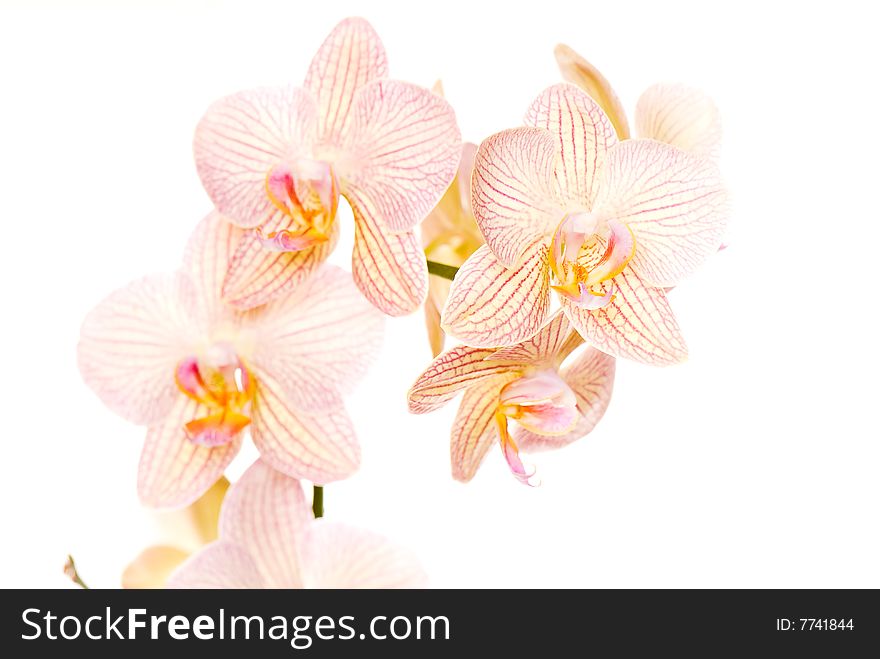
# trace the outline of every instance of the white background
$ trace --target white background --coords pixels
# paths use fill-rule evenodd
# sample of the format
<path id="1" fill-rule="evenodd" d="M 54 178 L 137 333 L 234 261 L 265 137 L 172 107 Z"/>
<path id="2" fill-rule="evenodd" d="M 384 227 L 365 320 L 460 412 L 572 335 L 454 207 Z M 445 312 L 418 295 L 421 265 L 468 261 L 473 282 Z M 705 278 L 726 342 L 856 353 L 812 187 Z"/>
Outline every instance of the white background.
<path id="1" fill-rule="evenodd" d="M 111 290 L 145 273 L 174 269 L 188 233 L 210 208 L 191 161 L 191 133 L 208 103 L 223 95 L 258 85 L 300 82 L 315 49 L 339 18 L 362 14 L 375 25 L 388 50 L 392 76 L 429 86 L 441 77 L 466 139 L 478 142 L 493 132 L 516 125 L 534 95 L 560 79 L 551 50 L 559 40 L 571 45 L 605 72 L 630 110 L 642 89 L 656 81 L 680 81 L 706 89 L 722 109 L 725 131 L 722 166 L 736 203 L 729 248 L 673 293 L 672 300 L 690 345 L 689 363 L 663 370 L 621 362 L 612 406 L 594 434 L 562 451 L 534 456 L 543 486 L 523 488 L 509 476 L 500 454 L 493 451 L 471 485 L 456 484 L 448 471 L 448 431 L 456 405 L 429 416 L 408 416 L 404 392 L 430 359 L 420 313 L 388 322 L 385 350 L 368 378 L 348 400 L 364 447 L 360 474 L 326 490 L 327 515 L 381 531 L 418 551 L 436 586 L 693 587 L 880 587 L 878 512 L 878 241 L 880 237 L 876 23 L 861 3 L 711 3 L 586 1 L 390 3 L 292 0 L 273 4 L 252 2 L 117 3 L 4 4 L 0 16 L 0 201 L 3 322 L 0 586 L 68 586 L 60 569 L 69 551 L 92 586 L 116 586 L 125 563 L 159 536 L 135 494 L 136 465 L 144 431 L 110 414 L 80 380 L 74 359 L 79 325 L 85 313 Z M 348 208 L 339 214 L 346 236 L 333 261 L 348 266 L 352 229 Z M 255 454 L 248 452 L 230 470 L 238 475 Z"/>

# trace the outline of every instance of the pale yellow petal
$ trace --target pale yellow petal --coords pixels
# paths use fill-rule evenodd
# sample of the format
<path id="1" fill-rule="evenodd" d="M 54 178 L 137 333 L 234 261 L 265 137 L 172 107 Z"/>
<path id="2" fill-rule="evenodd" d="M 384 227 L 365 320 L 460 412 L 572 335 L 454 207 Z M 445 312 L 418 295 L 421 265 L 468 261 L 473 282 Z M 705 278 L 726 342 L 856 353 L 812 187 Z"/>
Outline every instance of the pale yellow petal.
<path id="1" fill-rule="evenodd" d="M 146 549 L 131 563 L 127 566 L 122 576 L 122 587 L 128 589 L 153 589 L 164 588 L 167 580 L 171 573 L 188 558 L 189 553 L 178 548 L 167 546 L 153 546 Z"/>

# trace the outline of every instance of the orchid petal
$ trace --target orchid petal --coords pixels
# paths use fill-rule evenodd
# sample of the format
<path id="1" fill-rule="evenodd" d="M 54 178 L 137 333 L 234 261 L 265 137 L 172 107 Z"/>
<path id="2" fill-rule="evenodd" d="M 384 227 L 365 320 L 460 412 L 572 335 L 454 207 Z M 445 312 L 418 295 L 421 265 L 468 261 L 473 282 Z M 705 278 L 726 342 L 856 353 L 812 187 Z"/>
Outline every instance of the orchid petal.
<path id="1" fill-rule="evenodd" d="M 424 305 L 425 324 L 433 357 L 437 357 L 443 350 L 445 341 L 445 334 L 440 325 L 441 319 L 440 310 L 434 300 L 434 296 L 431 293 L 432 281 L 429 281 L 429 295 Z"/>
<path id="2" fill-rule="evenodd" d="M 322 484 L 346 478 L 356 471 L 360 462 L 360 449 L 350 420 L 344 409 L 327 410 L 314 414 L 293 408 L 287 400 L 282 384 L 265 371 L 256 370 L 258 389 L 252 405 L 251 435 L 264 461 L 274 468 L 294 478 L 301 478 Z"/>
<path id="3" fill-rule="evenodd" d="M 283 213 L 270 201 L 266 191 L 266 179 L 270 170 L 280 162 L 292 160 L 307 154 L 315 140 L 316 120 L 315 101 L 306 90 L 288 88 L 260 88 L 225 97 L 212 105 L 197 126 L 194 141 L 194 152 L 198 174 L 210 198 L 219 211 L 239 226 L 252 227 L 279 220 Z"/>
<path id="4" fill-rule="evenodd" d="M 368 197 L 374 210 L 374 218 L 383 229 L 399 232 L 410 230 L 426 216 L 440 199 L 455 176 L 461 156 L 461 137 L 452 108 L 444 99 L 423 88 L 405 82 L 382 80 L 371 83 L 358 92 L 354 112 L 354 126 L 336 162 L 342 192 L 348 199 L 352 195 L 361 200 Z"/>
<path id="5" fill-rule="evenodd" d="M 501 444 L 502 451 L 511 473 L 520 483 L 527 485 L 531 485 L 530 480 L 535 474 L 534 469 L 527 471 L 524 464 L 520 458 L 518 449 L 511 441 L 506 441 Z"/>
<path id="6" fill-rule="evenodd" d="M 558 149 L 554 136 L 542 129 L 530 128 L 518 128 L 500 132 L 488 138 L 480 145 L 475 158 L 472 182 L 472 205 L 475 218 L 489 248 L 503 265 L 512 267 L 518 264 L 526 249 L 553 228 L 564 215 L 564 209 L 555 192 L 553 178 Z"/>
<path id="7" fill-rule="evenodd" d="M 599 104 L 612 123 L 619 139 L 624 140 L 629 138 L 630 134 L 625 109 L 607 79 L 589 62 L 569 47 L 563 44 L 558 44 L 554 51 L 557 62 L 564 79 L 582 89 Z"/>
<path id="8" fill-rule="evenodd" d="M 635 234 L 637 247 L 631 264 L 647 282 L 660 287 L 673 286 L 696 269 L 708 256 L 718 251 L 727 222 L 727 197 L 716 166 L 708 160 L 691 155 L 675 147 L 650 140 L 627 140 L 609 151 L 603 173 L 602 187 L 596 202 L 598 213 L 627 224 Z"/>
<path id="9" fill-rule="evenodd" d="M 452 428 L 450 449 L 453 478 L 466 483 L 472 479 L 489 449 L 498 439 L 498 432 L 496 422 L 500 391 L 505 385 L 519 377 L 518 373 L 503 373 L 474 385 L 465 391 Z"/>
<path id="10" fill-rule="evenodd" d="M 302 545 L 303 561 L 303 579 L 305 588 L 352 589 L 423 588 L 427 586 L 427 578 L 419 562 L 413 553 L 395 545 L 381 535 L 336 522 L 320 519 L 309 528 Z"/>
<path id="11" fill-rule="evenodd" d="M 383 44 L 371 25 L 362 18 L 353 17 L 340 21 L 326 38 L 312 60 L 306 76 L 304 85 L 316 99 L 318 111 L 318 133 L 323 143 L 340 144 L 351 129 L 353 108 L 357 91 L 367 83 L 387 76 L 387 59 Z"/>
<path id="12" fill-rule="evenodd" d="M 714 102 L 701 91 L 678 84 L 657 84 L 648 88 L 638 100 L 635 113 L 635 125 L 639 137 L 652 139 L 672 145 L 699 156 L 716 157 L 721 139 L 721 125 L 720 114 Z"/>
<path id="13" fill-rule="evenodd" d="M 177 363 L 187 352 L 191 339 L 195 334 L 191 306 L 194 297 L 191 282 L 181 276 L 150 276 L 134 282 L 108 296 L 89 313 L 82 325 L 77 356 L 80 372 L 86 383 L 111 410 L 133 423 L 147 425 L 163 418 L 179 393 L 173 377 Z"/>
<path id="14" fill-rule="evenodd" d="M 193 443 L 186 436 L 185 425 L 192 420 L 208 416 L 210 409 L 179 392 L 166 415 L 165 419 L 149 428 L 140 459 L 138 475 L 138 491 L 143 505 L 158 508 L 177 508 L 191 504 L 210 488 L 222 475 L 225 469 L 239 451 L 242 439 L 240 434 L 224 445 L 209 447 Z"/>
<path id="15" fill-rule="evenodd" d="M 579 88 L 567 83 L 550 86 L 535 100 L 526 115 L 525 124 L 549 130 L 556 139 L 560 155 L 556 168 L 556 178 L 561 194 L 570 207 L 591 210 L 598 188 L 598 178 L 606 153 L 617 141 L 613 125 L 597 103 Z"/>
<path id="16" fill-rule="evenodd" d="M 687 348 L 676 320 L 663 290 L 645 284 L 631 267 L 613 279 L 616 289 L 616 296 L 608 305 L 600 309 L 591 311 L 579 308 L 561 297 L 562 307 L 573 325 L 588 342 L 603 352 L 616 357 L 623 357 L 650 365 L 668 365 L 683 361 L 687 355 Z"/>
<path id="17" fill-rule="evenodd" d="M 269 374 L 283 386 L 286 400 L 295 407 L 313 412 L 338 407 L 341 403 L 340 393 L 348 392 L 356 381 L 362 378 L 381 345 L 384 320 L 381 314 L 363 298 L 353 282 L 350 274 L 332 266 L 325 265 L 287 297 L 272 302 L 252 312 L 249 320 L 257 334 L 256 346 L 253 356 L 253 367 Z"/>
<path id="18" fill-rule="evenodd" d="M 243 235 L 230 262 L 223 286 L 223 297 L 226 302 L 239 309 L 249 309 L 263 304 L 292 290 L 311 275 L 328 257 L 336 245 L 339 235 L 339 225 L 334 221 L 328 240 L 301 251 L 293 252 L 270 251 L 263 246 L 258 235 L 252 232 Z"/>
<path id="19" fill-rule="evenodd" d="M 495 360 L 493 356 L 495 349 L 475 348 L 467 346 L 457 346 L 438 356 L 417 380 L 408 393 L 409 411 L 418 414 L 433 411 L 441 407 L 458 394 L 463 388 L 472 386 L 488 377 L 510 372 L 524 367 L 524 362 L 510 359 Z"/>
<path id="20" fill-rule="evenodd" d="M 576 357 L 572 363 L 563 368 L 561 375 L 578 399 L 577 409 L 581 416 L 571 432 L 557 436 L 551 436 L 535 433 L 523 427 L 513 428 L 512 435 L 521 450 L 528 453 L 560 448 L 589 434 L 599 422 L 607 409 L 612 394 L 616 360 L 612 357 L 589 346 Z"/>
<path id="21" fill-rule="evenodd" d="M 444 330 L 469 345 L 477 347 L 497 347 L 515 344 L 530 338 L 540 330 L 549 310 L 549 267 L 547 246 L 540 241 L 527 248 L 522 266 L 508 269 L 497 259 L 486 245 L 479 248 L 458 271 L 442 315 Z"/>
<path id="22" fill-rule="evenodd" d="M 215 211 L 211 213 L 200 222 L 190 237 L 185 250 L 183 262 L 183 269 L 193 282 L 195 293 L 193 303 L 199 307 L 199 317 L 208 325 L 214 325 L 223 320 L 231 320 L 233 312 L 222 300 L 223 283 L 231 260 L 238 246 L 248 234 Z"/>
<path id="23" fill-rule="evenodd" d="M 352 260 L 352 271 L 356 285 L 367 299 L 379 310 L 391 316 L 404 315 L 416 310 L 427 297 L 427 267 L 425 257 L 413 232 L 393 233 L 383 226 L 373 201 L 368 198 L 349 193 L 348 197 L 355 219 L 355 239 Z"/>
<path id="24" fill-rule="evenodd" d="M 263 460 L 257 460 L 231 488 L 223 507 L 220 520 L 220 534 L 223 542 L 231 542 L 247 551 L 265 583 L 271 587 L 286 588 L 302 588 L 302 564 L 297 547 L 302 540 L 312 519 L 312 513 L 299 482 L 272 468 Z"/>
<path id="25" fill-rule="evenodd" d="M 169 576 L 189 557 L 189 553 L 175 547 L 167 546 L 152 546 L 141 552 L 135 560 L 127 566 L 122 576 L 122 588 L 127 589 L 155 589 L 164 588 Z"/>
<path id="26" fill-rule="evenodd" d="M 220 540 L 210 544 L 191 557 L 172 574 L 166 587 L 174 589 L 258 589 L 267 587 L 250 555 L 242 548 L 233 543 Z"/>
<path id="27" fill-rule="evenodd" d="M 553 316 L 536 335 L 520 344 L 503 348 L 494 352 L 489 359 L 494 362 L 508 360 L 537 365 L 547 362 L 561 363 L 583 340 L 578 333 L 573 330 L 567 317 L 559 310 Z"/>

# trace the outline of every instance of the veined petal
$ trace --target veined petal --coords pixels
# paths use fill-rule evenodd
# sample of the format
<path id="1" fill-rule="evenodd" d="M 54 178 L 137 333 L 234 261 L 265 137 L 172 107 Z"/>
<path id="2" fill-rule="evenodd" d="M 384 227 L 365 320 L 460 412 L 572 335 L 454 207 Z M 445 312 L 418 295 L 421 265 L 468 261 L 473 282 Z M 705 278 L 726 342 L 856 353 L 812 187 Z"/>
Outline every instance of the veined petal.
<path id="1" fill-rule="evenodd" d="M 601 190 L 596 200 L 596 209 L 606 217 L 626 223 L 635 234 L 636 248 L 631 264 L 647 282 L 660 287 L 673 286 L 696 269 L 708 256 L 718 251 L 727 223 L 727 196 L 716 166 L 707 159 L 691 155 L 675 147 L 650 140 L 627 140 L 609 151 L 603 173 Z"/>
<path id="2" fill-rule="evenodd" d="M 652 365 L 669 365 L 683 361 L 687 355 L 687 348 L 676 320 L 662 289 L 646 285 L 631 267 L 612 280 L 617 288 L 615 298 L 606 306 L 597 310 L 582 309 L 561 298 L 563 308 L 574 326 L 589 343 L 609 355 L 625 358 Z"/>
<path id="3" fill-rule="evenodd" d="M 416 414 L 426 413 L 438 409 L 458 394 L 463 388 L 473 386 L 483 379 L 500 374 L 523 369 L 524 361 L 512 359 L 493 359 L 493 353 L 497 352 L 492 348 L 475 348 L 467 346 L 457 346 L 438 356 L 417 380 L 408 393 L 409 411 Z"/>
<path id="4" fill-rule="evenodd" d="M 243 235 L 230 262 L 223 286 L 223 297 L 226 302 L 239 309 L 248 309 L 264 304 L 277 297 L 292 290 L 311 275 L 317 267 L 327 259 L 337 243 L 339 235 L 339 225 L 334 221 L 328 240 L 306 249 L 294 252 L 274 251 L 265 248 L 256 233 L 248 232 Z"/>
<path id="5" fill-rule="evenodd" d="M 198 333 L 193 321 L 192 304 L 195 298 L 191 283 L 185 277 L 170 275 L 147 277 L 134 282 L 108 296 L 88 314 L 82 325 L 77 353 L 80 372 L 86 383 L 110 409 L 133 423 L 146 425 L 164 418 L 179 392 L 174 379 L 175 366 L 187 353 L 192 342 Z"/>
<path id="6" fill-rule="evenodd" d="M 549 278 L 548 247 L 538 240 L 525 251 L 523 265 L 508 269 L 495 257 L 486 245 L 479 248 L 462 266 L 455 277 L 442 317 L 444 330 L 469 345 L 480 347 L 498 347 L 521 342 L 537 333 L 546 319 L 549 307 Z"/>
<path id="7" fill-rule="evenodd" d="M 425 302 L 424 306 L 425 324 L 429 339 L 429 342 L 433 356 L 436 357 L 443 351 L 445 340 L 445 334 L 440 325 L 441 319 L 440 310 L 435 303 L 433 295 L 430 294 L 431 283 L 429 280 L 429 295 Z"/>
<path id="8" fill-rule="evenodd" d="M 201 309 L 200 314 L 209 324 L 224 318 L 231 319 L 233 312 L 223 303 L 222 296 L 223 284 L 230 262 L 240 243 L 247 233 L 214 211 L 200 222 L 190 237 L 184 253 L 183 268 L 193 282 L 195 290 L 195 302 Z"/>
<path id="9" fill-rule="evenodd" d="M 210 544 L 191 557 L 169 578 L 167 588 L 178 589 L 257 589 L 267 587 L 249 554 L 242 548 L 232 543 L 221 540 Z"/>
<path id="10" fill-rule="evenodd" d="M 509 360 L 529 364 L 538 365 L 546 362 L 561 363 L 583 340 L 577 332 L 573 330 L 567 317 L 559 310 L 553 316 L 536 335 L 519 344 L 503 348 L 492 353 L 491 358 L 492 362 Z"/>
<path id="11" fill-rule="evenodd" d="M 270 587 L 285 588 L 302 588 L 303 584 L 300 556 L 298 547 L 312 519 L 312 511 L 305 499 L 300 482 L 273 469 L 262 460 L 257 460 L 231 488 L 223 507 L 220 522 L 220 537 L 225 542 L 231 542 L 247 551 L 265 583 Z"/>
<path id="12" fill-rule="evenodd" d="M 395 545 L 381 535 L 339 523 L 321 519 L 311 525 L 302 543 L 304 588 L 360 589 L 365 588 L 423 588 L 427 586 L 427 577 L 415 555 L 411 552 Z"/>
<path id="13" fill-rule="evenodd" d="M 251 312 L 248 321 L 257 332 L 256 347 L 253 358 L 255 368 L 268 373 L 282 385 L 287 401 L 295 407 L 312 412 L 338 407 L 341 403 L 340 393 L 347 392 L 365 373 L 381 346 L 384 317 L 365 300 L 353 283 L 351 275 L 336 267 L 325 265 L 289 295 Z"/>
<path id="14" fill-rule="evenodd" d="M 552 230 L 564 215 L 564 208 L 555 191 L 554 174 L 558 148 L 555 137 L 544 129 L 518 128 L 503 131 L 484 140 L 476 154 L 472 179 L 472 207 L 478 226 L 492 252 L 502 264 L 511 267 L 518 264 L 528 246 Z"/>
<path id="15" fill-rule="evenodd" d="M 241 227 L 254 227 L 280 217 L 281 213 L 272 203 L 266 193 L 266 178 L 271 168 L 283 161 L 293 160 L 307 154 L 315 141 L 316 121 L 316 102 L 306 90 L 292 88 L 260 88 L 225 97 L 212 105 L 197 126 L 194 141 L 194 152 L 198 174 L 210 198 L 219 211 Z"/>
<path id="16" fill-rule="evenodd" d="M 352 17 L 342 21 L 334 27 L 315 55 L 308 70 L 304 85 L 317 101 L 318 113 L 318 133 L 322 142 L 336 144 L 341 143 L 351 129 L 354 100 L 357 90 L 370 82 L 387 76 L 387 59 L 383 44 L 371 25 L 362 18 Z"/>
<path id="17" fill-rule="evenodd" d="M 567 82 L 549 87 L 533 103 L 525 117 L 525 124 L 549 130 L 555 137 L 561 154 L 556 167 L 556 179 L 561 193 L 569 206 L 580 209 L 591 210 L 597 190 L 598 178 L 607 150 L 617 143 L 617 137 L 612 124 L 599 105 L 583 91 Z"/>
<path id="18" fill-rule="evenodd" d="M 522 427 L 515 428 L 512 433 L 515 440 L 521 450 L 527 453 L 559 448 L 585 436 L 592 431 L 601 419 L 607 409 L 612 394 L 616 360 L 612 357 L 598 350 L 589 347 L 575 357 L 571 364 L 564 367 L 561 373 L 562 377 L 575 394 L 578 400 L 577 407 L 580 417 L 574 429 L 569 433 L 559 436 L 550 436 L 534 433 Z"/>
<path id="19" fill-rule="evenodd" d="M 557 62 L 564 79 L 582 89 L 599 104 L 612 123 L 619 139 L 624 140 L 629 138 L 629 128 L 625 110 L 617 95 L 608 81 L 595 67 L 565 44 L 558 44 L 554 51 Z"/>
<path id="20" fill-rule="evenodd" d="M 176 508 L 188 505 L 197 499 L 219 479 L 228 465 L 239 451 L 242 438 L 240 433 L 225 445 L 212 447 L 196 444 L 187 438 L 184 427 L 186 423 L 210 414 L 210 409 L 179 392 L 165 419 L 150 427 L 140 459 L 138 475 L 138 491 L 143 505 L 156 508 Z"/>
<path id="21" fill-rule="evenodd" d="M 714 102 L 701 91 L 678 84 L 657 84 L 648 88 L 639 99 L 636 107 L 635 116 L 636 131 L 639 137 L 652 139 L 670 144 L 699 156 L 716 157 L 722 135 L 720 114 Z"/>
<path id="22" fill-rule="evenodd" d="M 327 410 L 314 414 L 294 409 L 286 398 L 283 386 L 263 370 L 257 370 L 257 390 L 252 406 L 251 435 L 266 464 L 292 477 L 305 479 L 322 484 L 346 478 L 356 471 L 360 462 L 360 449 L 350 420 L 344 409 Z"/>
<path id="23" fill-rule="evenodd" d="M 451 452 L 452 474 L 455 479 L 464 482 L 472 479 L 489 449 L 498 438 L 498 433 L 495 418 L 498 409 L 500 391 L 508 383 L 520 377 L 515 373 L 504 373 L 478 383 L 467 389 L 459 407 L 451 432 Z"/>
<path id="24" fill-rule="evenodd" d="M 157 589 L 164 588 L 169 577 L 189 556 L 189 552 L 170 546 L 154 546 L 149 547 L 139 554 L 137 558 L 128 565 L 122 575 L 122 589 Z"/>
<path id="25" fill-rule="evenodd" d="M 425 256 L 414 233 L 410 231 L 395 233 L 386 228 L 381 221 L 373 201 L 368 197 L 350 192 L 347 198 L 352 208 L 355 220 L 355 239 L 352 260 L 352 271 L 356 285 L 367 299 L 382 312 L 391 316 L 404 315 L 416 310 L 426 299 L 428 274 Z"/>
<path id="26" fill-rule="evenodd" d="M 400 81 L 381 80 L 370 83 L 358 92 L 354 109 L 354 125 L 336 163 L 342 194 L 370 198 L 377 222 L 393 231 L 409 231 L 427 215 L 440 199 L 455 176 L 461 156 L 461 137 L 452 108 L 444 99 L 421 87 Z"/>

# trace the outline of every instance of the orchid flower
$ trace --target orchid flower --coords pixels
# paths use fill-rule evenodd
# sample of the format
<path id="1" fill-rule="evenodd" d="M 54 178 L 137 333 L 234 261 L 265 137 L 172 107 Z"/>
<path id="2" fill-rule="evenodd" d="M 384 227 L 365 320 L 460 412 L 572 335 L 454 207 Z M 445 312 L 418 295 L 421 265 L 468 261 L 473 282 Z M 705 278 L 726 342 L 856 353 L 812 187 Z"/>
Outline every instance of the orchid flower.
<path id="1" fill-rule="evenodd" d="M 221 510 L 218 540 L 194 555 L 170 577 L 169 586 L 175 588 L 417 588 L 426 586 L 426 576 L 414 556 L 376 534 L 324 519 L 314 520 L 299 482 L 272 469 L 259 459 L 231 488 Z"/>
<path id="2" fill-rule="evenodd" d="M 494 443 L 498 442 L 512 474 L 525 484 L 533 474 L 526 470 L 518 453 L 560 448 L 588 434 L 603 416 L 611 397 L 616 360 L 590 346 L 562 364 L 583 342 L 563 314 L 558 313 L 533 338 L 514 346 L 498 349 L 457 346 L 438 356 L 418 379 L 408 394 L 409 410 L 417 414 L 433 411 L 446 404 L 460 392 L 464 393 L 451 433 L 451 457 L 453 478 L 465 482 L 473 478 L 484 457 Z"/>
<path id="3" fill-rule="evenodd" d="M 255 310 L 241 312 L 221 303 L 221 283 L 236 244 L 244 232 L 213 213 L 199 225 L 188 245 L 183 269 L 172 276 L 144 277 L 110 295 L 87 316 L 81 331 L 78 359 L 83 379 L 111 409 L 133 423 L 149 426 L 139 466 L 138 487 L 142 502 L 153 507 L 182 507 L 194 501 L 219 478 L 239 450 L 246 427 L 265 461 L 286 474 L 322 483 L 345 478 L 356 470 L 361 455 L 354 431 L 342 404 L 341 393 L 364 372 L 381 339 L 382 317 L 359 294 L 347 273 L 329 266 L 318 271 L 291 295 Z"/>
<path id="4" fill-rule="evenodd" d="M 466 143 L 463 147 L 457 175 L 438 204 L 421 224 L 422 243 L 428 260 L 457 268 L 461 266 L 470 255 L 484 243 L 472 212 L 470 202 L 471 178 L 477 145 Z M 425 306 L 425 319 L 432 351 L 435 358 L 443 349 L 446 336 L 440 325 L 440 312 L 444 306 L 451 286 L 450 279 L 432 274 L 429 278 L 429 291 Z"/>
<path id="5" fill-rule="evenodd" d="M 716 166 L 709 160 L 648 138 L 618 141 L 612 122 L 593 99 L 575 86 L 565 83 L 549 87 L 534 101 L 526 116 L 526 126 L 497 133 L 481 143 L 474 163 L 472 208 L 486 243 L 469 258 L 456 275 L 443 314 L 443 329 L 470 346 L 485 347 L 516 344 L 536 334 L 550 311 L 550 290 L 554 291 L 571 323 L 589 343 L 605 353 L 659 366 L 683 360 L 688 352 L 664 291 L 694 271 L 719 246 L 726 223 L 726 197 Z"/>
<path id="6" fill-rule="evenodd" d="M 336 215 L 340 194 L 346 198 L 354 214 L 355 229 L 352 267 L 355 283 L 370 302 L 388 315 L 407 314 L 420 306 L 427 295 L 427 268 L 413 229 L 435 205 L 454 177 L 462 143 L 452 108 L 443 98 L 412 84 L 387 79 L 387 63 L 384 47 L 373 29 L 364 19 L 348 18 L 337 25 L 314 56 L 302 88 L 262 88 L 235 94 L 213 103 L 197 127 L 193 145 L 198 173 L 215 207 L 234 224 L 245 229 L 229 263 L 222 290 L 224 300 L 239 308 L 251 308 L 292 290 L 328 257 L 340 235 Z"/>
<path id="7" fill-rule="evenodd" d="M 720 146 L 721 134 L 720 113 L 712 100 L 699 90 L 679 84 L 657 84 L 648 88 L 638 99 L 634 116 L 636 137 L 647 138 L 670 144 L 697 155 L 715 157 Z M 629 125 L 623 106 L 607 79 L 589 62 L 566 45 L 560 44 L 555 48 L 555 55 L 561 72 L 565 80 L 576 85 L 585 91 L 598 103 L 614 126 L 619 139 L 624 140 L 630 137 Z"/>
<path id="8" fill-rule="evenodd" d="M 127 589 L 164 588 L 168 578 L 191 554 L 217 539 L 219 518 L 221 505 L 229 486 L 229 481 L 222 476 L 208 491 L 192 504 L 179 510 L 155 513 L 157 520 L 163 529 L 171 538 L 170 543 L 150 546 L 140 553 L 126 568 L 122 576 L 122 586 Z"/>

